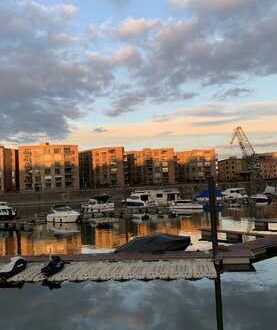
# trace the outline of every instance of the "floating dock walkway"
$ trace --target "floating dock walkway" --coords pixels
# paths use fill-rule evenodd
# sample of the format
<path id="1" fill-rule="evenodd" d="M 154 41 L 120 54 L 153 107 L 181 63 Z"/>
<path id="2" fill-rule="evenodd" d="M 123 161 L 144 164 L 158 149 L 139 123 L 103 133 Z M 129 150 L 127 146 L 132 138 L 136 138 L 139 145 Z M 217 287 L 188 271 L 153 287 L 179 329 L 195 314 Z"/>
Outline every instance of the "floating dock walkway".
<path id="1" fill-rule="evenodd" d="M 179 252 L 159 254 L 134 254 L 112 253 L 88 255 L 83 255 L 63 256 L 63 260 L 68 263 L 62 271 L 47 279 L 51 283 L 69 281 L 76 282 L 89 280 L 94 281 L 104 281 L 113 280 L 117 281 L 140 280 L 146 281 L 153 280 L 175 280 L 179 279 L 196 280 L 204 278 L 215 279 L 217 275 L 211 252 L 184 251 L 186 252 Z M 8 280 L 8 283 L 34 283 L 41 282 L 45 279 L 39 270 L 48 262 L 50 256 L 38 256 L 36 257 L 25 257 L 28 262 L 27 267 L 24 271 Z M 250 253 L 237 248 L 237 250 L 221 252 L 218 256 L 218 261 L 225 267 L 232 270 L 251 270 Z M 7 256 L 0 258 L 0 265 L 10 260 Z M 224 254 L 224 263 L 221 262 Z"/>
<path id="2" fill-rule="evenodd" d="M 194 260 L 155 261 L 151 262 L 140 261 L 116 262 L 117 263 L 99 261 L 89 262 L 74 262 L 65 265 L 64 269 L 60 272 L 48 278 L 49 283 L 50 282 L 60 283 L 66 281 L 76 282 L 87 281 L 106 281 L 110 280 L 119 281 L 140 280 L 144 281 L 155 280 L 167 280 L 190 279 L 195 280 L 205 278 L 213 279 L 217 276 L 213 261 Z M 40 271 L 44 264 L 42 263 L 32 263 L 22 272 L 14 276 L 8 280 L 8 283 L 18 283 L 22 282 L 29 283 L 33 283 L 42 282 L 45 278 Z"/>

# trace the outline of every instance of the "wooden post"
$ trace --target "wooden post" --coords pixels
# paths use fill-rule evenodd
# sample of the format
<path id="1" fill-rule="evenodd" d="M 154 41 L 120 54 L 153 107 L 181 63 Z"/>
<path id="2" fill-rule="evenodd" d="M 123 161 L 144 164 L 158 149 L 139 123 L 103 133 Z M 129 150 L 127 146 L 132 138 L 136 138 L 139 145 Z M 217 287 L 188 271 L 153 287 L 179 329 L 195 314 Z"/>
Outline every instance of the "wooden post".
<path id="1" fill-rule="evenodd" d="M 213 177 L 209 177 L 208 181 L 209 199 L 210 216 L 211 226 L 211 237 L 212 241 L 213 253 L 214 258 L 216 257 L 218 248 L 217 226 L 218 218 L 216 200 L 216 186 L 215 181 Z"/>
<path id="2" fill-rule="evenodd" d="M 128 233 L 129 227 L 129 216 L 128 214 L 125 218 L 125 235 L 126 243 L 128 243 L 129 239 Z"/>
<path id="3" fill-rule="evenodd" d="M 21 234 L 20 230 L 15 230 L 17 250 L 17 255 L 21 255 Z"/>

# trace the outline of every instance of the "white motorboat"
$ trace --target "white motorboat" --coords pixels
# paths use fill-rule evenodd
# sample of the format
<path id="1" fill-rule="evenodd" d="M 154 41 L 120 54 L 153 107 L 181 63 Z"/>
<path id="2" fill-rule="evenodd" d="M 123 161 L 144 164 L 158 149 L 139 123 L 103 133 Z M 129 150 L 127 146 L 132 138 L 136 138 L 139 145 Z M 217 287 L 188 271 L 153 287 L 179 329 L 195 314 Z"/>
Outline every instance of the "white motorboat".
<path id="1" fill-rule="evenodd" d="M 88 202 L 81 205 L 81 211 L 82 215 L 93 215 L 109 214 L 113 214 L 115 210 L 115 206 L 114 202 L 111 202 L 109 196 L 104 195 L 106 196 L 100 196 L 90 199 Z"/>
<path id="2" fill-rule="evenodd" d="M 127 209 L 146 209 L 148 205 L 146 204 L 148 203 L 142 200 L 138 197 L 134 196 L 131 196 L 125 200 L 124 203 L 126 205 Z"/>
<path id="3" fill-rule="evenodd" d="M 270 200 L 266 195 L 262 194 L 251 195 L 251 200 L 254 201 L 256 206 L 266 206 L 270 204 Z"/>
<path id="4" fill-rule="evenodd" d="M 78 227 L 77 223 L 62 223 L 48 222 L 47 225 L 47 231 L 51 232 L 52 233 L 56 236 L 70 236 L 75 234 L 80 233 L 80 230 L 78 228 Z"/>
<path id="5" fill-rule="evenodd" d="M 248 196 L 245 189 L 243 188 L 230 188 L 222 192 L 223 199 L 228 201 L 229 200 L 244 200 L 248 199 Z"/>
<path id="6" fill-rule="evenodd" d="M 80 213 L 74 210 L 67 206 L 62 206 L 64 207 L 56 207 L 52 209 L 51 214 L 50 212 L 47 216 L 47 222 L 64 223 L 73 223 L 77 221 L 79 219 Z"/>
<path id="7" fill-rule="evenodd" d="M 187 200 L 183 199 L 185 200 L 178 200 L 172 203 L 172 204 L 169 208 L 170 213 L 173 214 L 180 215 L 184 214 L 199 213 L 203 212 L 203 205 L 190 201 L 192 200 Z"/>
<path id="8" fill-rule="evenodd" d="M 273 196 L 277 196 L 277 186 L 266 186 L 264 193 L 264 194 Z"/>
<path id="9" fill-rule="evenodd" d="M 0 220 L 11 220 L 15 218 L 16 216 L 16 211 L 12 206 L 11 208 L 7 202 L 0 202 Z"/>
<path id="10" fill-rule="evenodd" d="M 179 199 L 180 197 L 180 191 L 177 189 L 158 189 L 160 190 L 155 189 L 151 190 L 136 190 L 131 194 L 130 198 L 135 198 L 139 199 L 143 201 L 148 205 L 146 206 L 166 206 L 170 204 L 170 203 Z"/>

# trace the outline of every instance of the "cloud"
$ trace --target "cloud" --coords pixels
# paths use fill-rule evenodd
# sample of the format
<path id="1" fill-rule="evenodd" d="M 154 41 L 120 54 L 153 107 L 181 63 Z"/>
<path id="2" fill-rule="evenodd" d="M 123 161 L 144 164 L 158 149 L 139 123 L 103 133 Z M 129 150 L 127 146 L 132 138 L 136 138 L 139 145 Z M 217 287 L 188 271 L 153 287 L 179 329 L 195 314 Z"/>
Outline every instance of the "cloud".
<path id="1" fill-rule="evenodd" d="M 242 88 L 236 87 L 238 88 L 231 88 L 226 90 L 222 92 L 218 92 L 218 93 L 214 95 L 214 97 L 220 100 L 225 100 L 229 98 L 244 97 L 249 95 L 253 93 L 253 90 L 248 88 Z"/>
<path id="2" fill-rule="evenodd" d="M 215 17 L 212 12 L 196 11 L 194 16 L 190 19 L 182 20 L 169 19 L 151 29 L 151 35 L 141 37 L 136 46 L 141 49 L 142 61 L 136 73 L 134 83 L 141 88 L 146 96 L 146 100 L 154 103 L 179 102 L 187 98 L 182 98 L 184 87 L 192 82 L 203 88 L 213 86 L 214 90 L 225 85 L 226 90 L 215 93 L 218 99 L 223 100 L 228 98 L 248 95 L 253 91 L 248 88 L 231 88 L 229 84 L 238 83 L 247 79 L 274 75 L 277 71 L 277 61 L 274 55 L 277 50 L 276 43 L 267 43 L 266 40 L 273 40 L 277 30 L 277 11 L 272 1 L 266 0 L 268 7 L 272 10 L 265 12 L 264 6 L 254 1 L 226 1 L 222 7 L 222 1 L 207 1 L 195 1 L 200 6 L 203 2 L 215 9 L 229 10 L 231 7 L 230 23 L 226 21 L 226 17 L 221 14 Z M 143 20 L 143 26 L 151 26 L 152 20 L 147 25 Z M 250 12 L 256 15 L 252 15 L 245 17 Z M 245 11 L 239 11 L 242 5 Z M 190 1 L 185 5 L 191 5 Z"/>
<path id="3" fill-rule="evenodd" d="M 104 133 L 109 131 L 103 127 L 98 127 L 94 129 L 93 128 L 93 132 L 98 133 Z"/>
<path id="4" fill-rule="evenodd" d="M 136 70 L 140 66 L 142 62 L 142 58 L 140 53 L 138 49 L 132 46 L 128 45 L 122 47 L 117 51 L 113 54 L 111 61 L 113 65 L 118 66 L 128 67 L 131 69 Z"/>
<path id="5" fill-rule="evenodd" d="M 124 38 L 132 38 L 142 36 L 148 32 L 152 30 L 161 26 L 161 22 L 158 20 L 151 20 L 142 18 L 140 19 L 129 18 L 121 23 L 118 28 L 118 33 L 119 37 Z"/>
<path id="6" fill-rule="evenodd" d="M 129 18 L 115 24 L 110 19 L 96 25 L 92 24 L 85 28 L 85 34 L 74 28 L 79 9 L 72 4 L 44 5 L 37 1 L 16 1 L 8 0 L 0 2 L 0 36 L 1 40 L 0 57 L 0 120 L 0 139 L 34 139 L 40 134 L 46 134 L 53 138 L 62 139 L 71 133 L 72 123 L 96 108 L 100 103 L 103 113 L 111 117 L 115 117 L 143 109 L 149 106 L 167 106 L 169 119 L 189 117 L 190 128 L 203 125 L 222 127 L 237 121 L 256 120 L 276 115 L 276 102 L 242 104 L 234 109 L 227 103 L 188 108 L 186 104 L 204 92 L 215 90 L 215 98 L 220 101 L 251 95 L 252 91 L 245 82 L 275 75 L 277 71 L 277 43 L 273 42 L 277 32 L 277 9 L 274 0 L 264 0 L 263 3 L 252 0 L 242 0 L 171 1 L 171 5 L 184 8 L 185 18 L 152 19 L 142 18 Z M 183 114 L 179 114 L 176 108 L 182 104 L 186 110 Z M 171 131 L 173 128 L 164 128 L 160 131 Z"/>
<path id="7" fill-rule="evenodd" d="M 181 150 L 185 148 L 200 148 L 207 144 L 212 147 L 224 143 L 230 143 L 233 130 L 236 126 L 241 126 L 246 130 L 250 137 L 252 143 L 263 142 L 275 142 L 277 118 L 276 120 L 276 113 L 277 101 L 274 102 L 252 102 L 228 103 L 220 102 L 213 104 L 204 104 L 201 106 L 190 106 L 184 107 L 170 113 L 157 113 L 156 116 L 140 121 L 135 121 L 129 122 L 127 126 L 124 121 L 119 121 L 112 120 L 106 133 L 102 135 L 100 140 L 95 138 L 95 134 L 91 131 L 91 127 L 82 125 L 72 132 L 67 140 L 67 143 L 75 142 L 81 145 L 85 148 L 89 147 L 92 142 L 94 146 L 109 145 L 123 145 L 127 148 L 140 148 L 143 146 L 163 146 L 174 145 L 177 149 Z M 172 131 L 172 134 L 164 134 Z"/>
<path id="8" fill-rule="evenodd" d="M 106 115 L 110 117 L 116 117 L 122 115 L 122 114 L 134 111 L 138 105 L 140 105 L 144 103 L 146 98 L 145 95 L 142 94 L 138 92 L 126 92 L 120 97 L 115 100 L 112 104 L 112 108 L 106 112 Z"/>
<path id="9" fill-rule="evenodd" d="M 114 75 L 104 66 L 99 66 L 99 61 L 81 56 L 76 56 L 84 51 L 78 35 L 73 35 L 70 28 L 73 20 L 78 12 L 78 8 L 72 5 L 63 4 L 59 5 L 43 5 L 35 1 L 12 1 L 8 0 L 0 3 L 0 35 L 1 41 L 0 64 L 0 99 L 1 103 L 0 116 L 0 139 L 9 139 L 36 140 L 38 135 L 45 134 L 53 138 L 62 138 L 69 134 L 72 120 L 78 120 L 84 113 L 85 109 L 89 108 L 95 97 L 102 94 L 105 88 L 106 93 Z"/>
<path id="10" fill-rule="evenodd" d="M 254 4 L 255 0 L 204 0 L 206 1 L 200 0 L 169 0 L 169 4 L 173 6 L 174 7 L 183 8 L 187 8 L 207 10 L 228 10 L 241 7 L 244 6 L 248 6 L 252 4 L 250 3 Z"/>

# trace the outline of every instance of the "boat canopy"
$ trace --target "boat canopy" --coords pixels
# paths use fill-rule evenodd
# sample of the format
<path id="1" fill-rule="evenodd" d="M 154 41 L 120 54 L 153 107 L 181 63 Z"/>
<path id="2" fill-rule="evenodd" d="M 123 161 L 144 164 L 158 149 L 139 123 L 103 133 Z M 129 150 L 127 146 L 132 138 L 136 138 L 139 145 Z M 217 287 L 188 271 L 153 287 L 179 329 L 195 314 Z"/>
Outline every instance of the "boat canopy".
<path id="1" fill-rule="evenodd" d="M 115 252 L 118 253 L 160 253 L 172 251 L 184 251 L 190 244 L 191 240 L 189 236 L 179 236 L 163 234 L 157 234 L 149 236 L 143 237 L 139 237 L 135 238 L 126 244 L 118 248 Z"/>
<path id="2" fill-rule="evenodd" d="M 200 193 L 195 197 L 197 198 L 209 198 L 209 191 L 207 190 L 205 191 L 204 191 Z M 221 198 L 222 196 L 222 191 L 220 190 L 216 190 L 216 196 L 217 198 Z"/>

